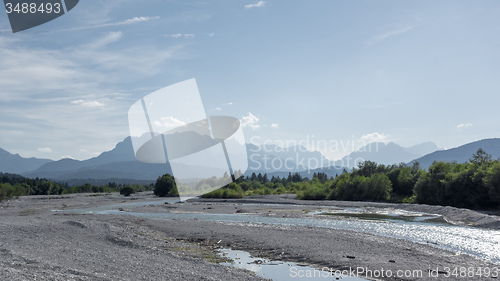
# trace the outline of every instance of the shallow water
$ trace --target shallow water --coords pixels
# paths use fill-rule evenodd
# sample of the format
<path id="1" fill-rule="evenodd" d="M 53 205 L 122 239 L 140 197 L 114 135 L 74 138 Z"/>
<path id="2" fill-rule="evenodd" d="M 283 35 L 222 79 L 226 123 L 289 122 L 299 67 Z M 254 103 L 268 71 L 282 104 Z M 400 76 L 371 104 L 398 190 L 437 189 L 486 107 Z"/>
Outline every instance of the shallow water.
<path id="1" fill-rule="evenodd" d="M 367 280 L 361 278 L 344 275 L 340 272 L 326 268 L 320 269 L 302 265 L 292 262 L 273 261 L 261 258 L 251 256 L 248 252 L 228 249 L 220 249 L 221 254 L 230 259 L 234 262 L 227 262 L 222 264 L 228 265 L 243 269 L 249 270 L 255 272 L 258 276 L 275 281 L 284 281 L 295 280 L 299 281 L 308 280 L 341 280 L 356 281 Z"/>
<path id="2" fill-rule="evenodd" d="M 403 239 L 418 243 L 426 244 L 454 252 L 458 254 L 467 254 L 493 263 L 500 264 L 500 231 L 462 226 L 456 226 L 444 223 L 429 222 L 428 220 L 438 216 L 399 210 L 383 210 L 375 211 L 370 209 L 371 213 L 364 213 L 362 208 L 340 210 L 334 207 L 329 212 L 326 208 L 320 212 L 315 212 L 315 218 L 294 218 L 263 216 L 252 214 L 218 214 L 196 213 L 151 213 L 123 212 L 117 208 L 130 208 L 151 205 L 161 205 L 167 201 L 155 201 L 151 202 L 142 202 L 114 205 L 92 208 L 64 211 L 85 214 L 101 214 L 130 215 L 143 218 L 156 219 L 174 219 L 214 221 L 244 223 L 258 223 L 320 227 L 348 230 L 369 233 L 389 237 Z M 332 219 L 331 216 L 321 215 L 326 212 L 346 216 L 366 216 L 362 219 L 352 219 L 346 220 Z M 365 219 L 372 215 L 373 219 Z"/>

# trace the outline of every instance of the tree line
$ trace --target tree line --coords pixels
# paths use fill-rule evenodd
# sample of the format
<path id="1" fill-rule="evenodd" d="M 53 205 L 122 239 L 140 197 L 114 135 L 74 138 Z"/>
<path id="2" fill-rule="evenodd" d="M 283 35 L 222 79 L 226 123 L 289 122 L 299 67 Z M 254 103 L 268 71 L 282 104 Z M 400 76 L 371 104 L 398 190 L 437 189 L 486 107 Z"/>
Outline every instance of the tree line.
<path id="1" fill-rule="evenodd" d="M 204 194 L 203 198 L 241 198 L 246 196 L 257 195 L 292 193 L 296 194 L 299 199 L 310 200 L 376 201 L 383 202 L 429 204 L 481 209 L 500 207 L 500 161 L 494 159 L 480 148 L 467 163 L 446 162 L 436 161 L 426 170 L 422 169 L 418 162 L 408 165 L 403 163 L 396 165 L 384 165 L 369 161 L 361 162 L 358 167 L 349 172 L 345 170 L 334 178 L 322 173 L 314 173 L 311 179 L 302 177 L 299 173 L 289 173 L 288 177 L 274 177 L 269 178 L 267 174 L 253 174 L 246 177 L 242 177 L 220 189 Z M 176 196 L 175 181 L 170 175 L 165 175 L 157 180 L 155 187 L 155 194 L 159 196 Z M 162 183 L 169 181 L 168 186 Z"/>
<path id="2" fill-rule="evenodd" d="M 77 193 L 99 193 L 118 192 L 126 187 L 130 187 L 135 192 L 146 191 L 150 191 L 154 188 L 153 184 L 148 185 L 132 184 L 134 185 L 118 184 L 113 182 L 103 185 L 95 185 L 87 183 L 82 185 L 70 186 L 64 182 L 57 182 L 46 179 L 35 178 L 35 179 L 26 178 L 17 174 L 1 173 L 0 171 L 0 201 L 26 195 L 57 195 Z"/>

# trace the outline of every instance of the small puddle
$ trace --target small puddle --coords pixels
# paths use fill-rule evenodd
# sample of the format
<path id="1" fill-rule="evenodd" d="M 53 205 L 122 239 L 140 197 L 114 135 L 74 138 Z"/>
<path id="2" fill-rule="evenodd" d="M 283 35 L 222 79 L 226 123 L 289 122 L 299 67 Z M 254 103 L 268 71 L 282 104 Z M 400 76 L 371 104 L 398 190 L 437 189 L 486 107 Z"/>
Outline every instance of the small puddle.
<path id="1" fill-rule="evenodd" d="M 221 263 L 224 265 L 252 271 L 262 278 L 270 279 L 274 281 L 305 280 L 346 280 L 351 281 L 368 280 L 361 278 L 352 276 L 342 275 L 342 273 L 325 267 L 323 270 L 291 262 L 273 261 L 266 259 L 251 256 L 248 252 L 244 251 L 227 249 L 228 248 L 219 250 L 222 255 L 232 260 L 233 262 Z"/>

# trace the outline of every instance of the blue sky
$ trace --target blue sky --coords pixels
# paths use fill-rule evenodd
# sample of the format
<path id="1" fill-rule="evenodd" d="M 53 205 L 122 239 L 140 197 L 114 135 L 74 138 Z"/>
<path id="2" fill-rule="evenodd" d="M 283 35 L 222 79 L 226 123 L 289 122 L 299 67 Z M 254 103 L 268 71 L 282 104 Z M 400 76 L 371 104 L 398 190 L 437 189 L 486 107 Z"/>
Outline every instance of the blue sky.
<path id="1" fill-rule="evenodd" d="M 0 147 L 24 157 L 87 159 L 112 148 L 129 134 L 127 116 L 129 107 L 142 97 L 158 89 L 195 77 L 208 114 L 233 116 L 242 119 L 247 142 L 282 141 L 321 140 L 343 142 L 393 141 L 406 147 L 430 140 L 445 149 L 484 138 L 499 137 L 500 69 L 500 1 L 333 1 L 329 0 L 299 1 L 272 0 L 154 1 L 82 0 L 71 12 L 51 22 L 13 35 L 5 12 L 0 14 Z M 349 148 L 340 151 L 319 149 L 333 159 L 350 152 Z"/>

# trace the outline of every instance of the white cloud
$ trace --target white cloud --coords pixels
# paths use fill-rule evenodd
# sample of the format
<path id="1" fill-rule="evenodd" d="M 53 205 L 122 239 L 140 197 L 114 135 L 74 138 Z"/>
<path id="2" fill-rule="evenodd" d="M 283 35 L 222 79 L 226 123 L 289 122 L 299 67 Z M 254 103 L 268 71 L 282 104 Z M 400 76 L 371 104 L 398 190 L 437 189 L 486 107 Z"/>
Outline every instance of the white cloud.
<path id="1" fill-rule="evenodd" d="M 36 149 L 40 152 L 49 153 L 53 152 L 52 151 L 52 149 L 48 147 L 43 147 L 45 148 L 40 148 Z"/>
<path id="2" fill-rule="evenodd" d="M 108 24 L 108 26 L 111 25 L 115 26 L 118 25 L 123 25 L 132 24 L 140 22 L 144 22 L 154 20 L 156 20 L 160 18 L 159 16 L 154 16 L 156 17 L 136 17 L 122 21 L 114 23 Z"/>
<path id="3" fill-rule="evenodd" d="M 46 152 L 37 151 L 41 146 L 56 147 L 59 154 L 52 156 L 69 155 L 77 159 L 87 159 L 92 156 L 89 152 L 110 150 L 129 133 L 126 113 L 132 103 L 146 92 L 152 90 L 148 87 L 140 88 L 135 82 L 167 71 L 163 66 L 173 59 L 190 57 L 183 50 L 184 44 L 173 44 L 169 47 L 152 45 L 136 40 L 129 44 L 109 44 L 118 40 L 129 33 L 109 32 L 107 33 L 91 33 L 83 42 L 68 39 L 66 45 L 60 34 L 37 37 L 43 44 L 33 39 L 27 40 L 18 36 L 12 37 L 0 36 L 0 142 L 2 147 L 30 157 L 46 157 Z M 81 152 L 74 148 L 88 146 L 88 152 Z M 18 145 L 20 139 L 29 141 L 23 142 L 23 146 Z M 36 134 L 37 138 L 26 138 L 26 136 Z M 50 40 L 51 36 L 61 38 L 57 40 Z"/>
<path id="4" fill-rule="evenodd" d="M 17 44 L 17 41 L 6 40 L 0 35 L 0 89 L 2 89 L 1 101 L 12 100 L 23 100 L 35 97 L 51 98 L 55 96 L 77 96 L 81 97 L 90 94 L 97 95 L 109 93 L 104 85 L 119 81 L 138 79 L 140 77 L 151 76 L 162 71 L 163 64 L 168 60 L 175 58 L 183 46 L 177 45 L 167 48 L 159 48 L 152 46 L 137 46 L 125 48 L 119 45 L 114 48 L 99 48 L 118 40 L 122 37 L 122 32 L 112 32 L 82 45 L 72 46 L 58 50 L 54 50 L 42 48 L 27 48 L 25 44 Z"/>
<path id="5" fill-rule="evenodd" d="M 381 35 L 375 36 L 370 43 L 374 43 L 382 41 L 390 37 L 408 32 L 409 31 L 413 28 L 413 26 L 409 26 L 409 27 L 404 28 L 387 32 Z"/>
<path id="6" fill-rule="evenodd" d="M 109 23 L 98 25 L 82 28 L 80 29 L 97 28 L 102 27 L 113 26 L 128 25 L 137 23 L 141 22 L 145 22 L 155 20 L 157 20 L 161 17 L 157 16 L 154 16 L 156 17 L 136 17 L 129 19 L 112 23 Z"/>
<path id="7" fill-rule="evenodd" d="M 264 1 L 260 1 L 254 4 L 249 4 L 244 6 L 246 10 L 247 9 L 254 8 L 262 7 L 266 4 L 265 3 Z"/>
<path id="8" fill-rule="evenodd" d="M 142 22 L 146 22 L 160 19 L 159 15 L 154 17 L 135 17 L 121 21 L 111 23 L 107 23 L 89 26 L 80 27 L 76 28 L 62 29 L 49 32 L 48 33 L 60 32 L 69 31 L 73 31 L 91 29 L 105 27 L 114 26 L 129 25 Z"/>
<path id="9" fill-rule="evenodd" d="M 366 134 L 361 137 L 361 139 L 362 141 L 367 143 L 380 142 L 388 142 L 388 140 L 390 136 L 382 133 L 374 132 L 375 133 Z"/>
<path id="10" fill-rule="evenodd" d="M 219 107 L 218 107 L 217 107 L 214 109 L 219 111 L 223 109 Z"/>
<path id="11" fill-rule="evenodd" d="M 183 39 L 191 39 L 195 38 L 195 34 L 187 34 L 178 33 L 174 34 L 168 35 L 165 36 L 170 37 L 176 39 L 183 37 L 185 38 Z"/>
<path id="12" fill-rule="evenodd" d="M 5 46 L 0 46 L 0 87 L 4 93 L 10 93 L 0 96 L 0 99 L 19 99 L 25 95 L 18 92 L 22 92 L 27 95 L 36 96 L 45 91 L 49 91 L 53 93 L 59 90 L 78 89 L 82 87 L 89 89 L 89 85 L 84 82 L 91 74 L 80 72 L 78 64 L 75 62 L 63 57 L 59 52 L 50 50 L 30 49 L 19 47 L 15 44 L 8 44 Z"/>
<path id="13" fill-rule="evenodd" d="M 457 124 L 457 129 L 465 128 L 470 127 L 471 127 L 474 125 L 470 123 L 463 124 L 465 123 L 463 123 L 458 125 Z"/>
<path id="14" fill-rule="evenodd" d="M 215 33 L 210 33 L 207 35 L 211 38 L 213 38 L 215 35 Z"/>
<path id="15" fill-rule="evenodd" d="M 186 125 L 186 123 L 179 120 L 171 116 L 167 116 L 158 121 L 158 120 L 153 122 L 153 125 L 164 128 L 169 129 L 175 128 L 181 126 Z"/>
<path id="16" fill-rule="evenodd" d="M 107 45 L 115 42 L 121 39 L 123 35 L 124 34 L 120 31 L 116 31 L 118 32 L 110 32 L 106 34 L 107 35 L 87 45 L 87 47 L 93 48 L 97 48 L 106 46 Z"/>
<path id="17" fill-rule="evenodd" d="M 78 104 L 87 107 L 102 107 L 106 105 L 98 101 L 85 101 L 81 99 L 78 100 L 75 100 L 71 101 L 71 104 Z"/>
<path id="18" fill-rule="evenodd" d="M 76 159 L 70 155 L 63 155 L 62 154 L 61 159 Z"/>
<path id="19" fill-rule="evenodd" d="M 272 123 L 271 125 L 271 129 L 272 128 L 278 129 L 279 127 L 280 126 L 276 123 Z"/>
<path id="20" fill-rule="evenodd" d="M 258 123 L 260 119 L 252 114 L 253 113 L 249 112 L 248 116 L 246 116 L 242 117 L 241 122 L 242 127 L 247 127 L 247 126 L 253 129 L 257 129 L 261 127 L 260 126 Z"/>
<path id="21" fill-rule="evenodd" d="M 90 107 L 101 107 L 106 106 L 102 103 L 97 101 L 88 101 L 90 102 L 86 102 L 82 103 L 83 106 Z"/>

